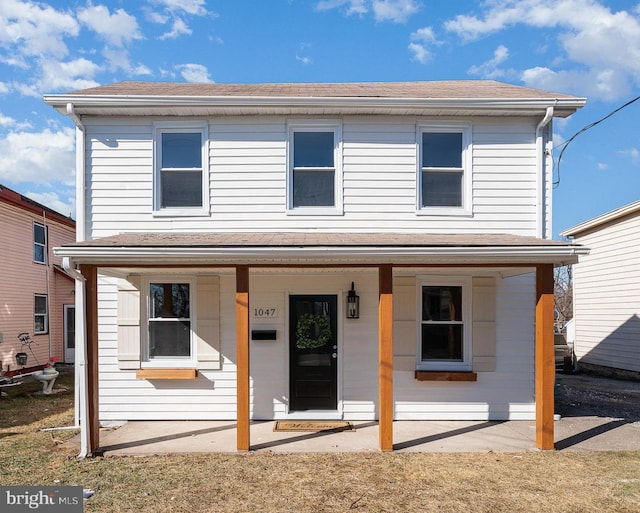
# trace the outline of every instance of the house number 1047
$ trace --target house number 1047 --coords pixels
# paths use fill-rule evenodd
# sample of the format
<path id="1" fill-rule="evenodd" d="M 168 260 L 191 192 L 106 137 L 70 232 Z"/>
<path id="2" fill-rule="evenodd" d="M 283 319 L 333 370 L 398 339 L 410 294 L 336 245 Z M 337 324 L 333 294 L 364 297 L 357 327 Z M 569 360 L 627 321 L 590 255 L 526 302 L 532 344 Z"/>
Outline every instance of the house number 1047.
<path id="1" fill-rule="evenodd" d="M 253 308 L 253 317 L 264 318 L 272 318 L 277 317 L 279 311 L 275 308 Z"/>

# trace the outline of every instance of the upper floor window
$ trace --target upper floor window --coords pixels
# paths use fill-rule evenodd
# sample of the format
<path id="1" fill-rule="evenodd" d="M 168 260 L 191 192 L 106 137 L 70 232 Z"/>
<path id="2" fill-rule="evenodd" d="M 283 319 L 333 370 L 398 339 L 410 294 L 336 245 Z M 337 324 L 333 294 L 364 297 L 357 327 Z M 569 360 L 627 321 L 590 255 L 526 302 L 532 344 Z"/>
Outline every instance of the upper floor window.
<path id="1" fill-rule="evenodd" d="M 206 128 L 205 124 L 191 125 L 166 125 L 160 122 L 156 125 L 155 140 L 156 149 L 155 158 L 155 188 L 154 209 L 156 213 L 165 213 L 169 215 L 202 215 L 208 213 L 208 188 L 207 177 Z"/>
<path id="2" fill-rule="evenodd" d="M 319 124 L 290 125 L 288 154 L 289 158 L 289 169 L 287 181 L 288 199 L 288 213 L 313 214 L 340 214 L 342 210 L 342 205 L 340 153 L 340 126 L 333 124 Z"/>
<path id="3" fill-rule="evenodd" d="M 471 174 L 470 127 L 463 125 L 447 125 L 443 126 L 419 126 L 420 166 L 419 175 L 418 202 L 420 211 L 431 214 L 452 215 L 469 214 L 471 210 Z"/>
<path id="4" fill-rule="evenodd" d="M 418 303 L 420 305 L 418 355 L 418 369 L 429 370 L 471 370 L 470 309 L 470 290 L 471 286 L 468 279 L 442 279 L 422 281 L 419 288 L 420 297 Z"/>
<path id="5" fill-rule="evenodd" d="M 45 226 L 34 222 L 33 227 L 34 257 L 34 262 L 41 263 L 47 263 L 47 235 Z"/>

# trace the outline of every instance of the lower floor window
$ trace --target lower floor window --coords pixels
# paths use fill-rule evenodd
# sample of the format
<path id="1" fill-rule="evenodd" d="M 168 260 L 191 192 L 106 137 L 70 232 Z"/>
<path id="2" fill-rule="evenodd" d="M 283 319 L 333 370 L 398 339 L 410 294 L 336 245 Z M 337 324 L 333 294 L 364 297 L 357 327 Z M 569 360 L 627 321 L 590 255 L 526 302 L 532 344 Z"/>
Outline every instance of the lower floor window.
<path id="1" fill-rule="evenodd" d="M 466 296 L 468 288 L 464 282 L 457 283 L 444 284 L 422 284 L 420 288 L 420 300 L 419 359 L 418 364 L 419 368 L 445 370 L 462 369 L 470 365 L 470 348 L 468 328 L 465 324 L 469 316 L 467 312 L 469 302 Z"/>
<path id="2" fill-rule="evenodd" d="M 47 295 L 35 295 L 34 314 L 34 334 L 42 334 L 48 332 L 48 320 Z"/>
<path id="3" fill-rule="evenodd" d="M 148 354 L 150 359 L 157 358 L 190 358 L 192 353 L 191 334 L 191 290 L 189 283 L 173 283 L 151 282 L 149 288 L 149 339 Z"/>

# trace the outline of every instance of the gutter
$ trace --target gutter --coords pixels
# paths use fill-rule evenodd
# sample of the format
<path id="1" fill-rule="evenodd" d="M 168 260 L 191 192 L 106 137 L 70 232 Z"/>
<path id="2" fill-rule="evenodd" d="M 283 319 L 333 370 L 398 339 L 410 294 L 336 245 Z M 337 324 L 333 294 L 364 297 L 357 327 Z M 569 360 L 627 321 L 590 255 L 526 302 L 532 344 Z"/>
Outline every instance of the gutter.
<path id="1" fill-rule="evenodd" d="M 86 345 L 87 341 L 85 317 L 85 284 L 86 280 L 84 276 L 73 266 L 69 257 L 62 258 L 62 265 L 65 271 L 76 280 L 76 311 L 75 315 L 76 323 L 76 345 L 75 380 L 76 384 L 74 397 L 75 407 L 75 426 L 80 428 L 81 448 L 78 456 L 81 460 L 87 457 L 89 450 L 89 431 L 88 427 L 89 421 L 88 409 L 87 376 L 87 364 L 86 359 L 87 349 Z"/>
<path id="2" fill-rule="evenodd" d="M 552 104 L 567 115 L 584 106 L 587 101 L 583 98 L 439 98 L 321 97 L 253 96 L 167 96 L 143 95 L 133 96 L 111 95 L 66 95 L 44 95 L 44 101 L 63 114 L 69 114 L 62 110 L 70 104 L 81 110 L 120 108 L 182 107 L 199 108 L 254 108 L 259 109 L 278 108 L 335 108 L 342 109 L 349 108 L 387 111 L 389 109 L 475 109 L 492 112 L 496 109 L 511 109 L 522 111 L 538 112 Z"/>
<path id="3" fill-rule="evenodd" d="M 66 113 L 74 123 L 76 127 L 76 200 L 76 241 L 79 242 L 86 240 L 85 225 L 85 189 L 86 185 L 85 172 L 85 127 L 80 118 L 76 113 L 74 103 L 68 102 L 66 105 Z"/>
<path id="4" fill-rule="evenodd" d="M 536 143 L 537 187 L 537 220 L 538 224 L 537 229 L 537 237 L 546 239 L 550 238 L 551 230 L 551 224 L 549 220 L 549 233 L 546 233 L 545 226 L 545 205 L 547 197 L 551 200 L 550 188 L 552 177 L 548 176 L 546 171 L 549 166 L 548 160 L 552 150 L 552 137 L 547 142 L 547 148 L 545 148 L 543 131 L 548 124 L 552 121 L 554 114 L 554 106 L 547 107 L 545 115 L 536 128 Z"/>
<path id="5" fill-rule="evenodd" d="M 397 264 L 422 263 L 441 264 L 446 263 L 483 264 L 500 262 L 507 263 L 558 263 L 568 261 L 577 261 L 577 257 L 588 253 L 588 249 L 578 246 L 557 244 L 541 246 L 451 247 L 386 247 L 374 246 L 344 247 L 326 246 L 302 247 L 140 247 L 133 248 L 121 247 L 114 248 L 94 247 L 68 247 L 56 248 L 56 255 L 106 267 L 131 266 L 144 262 L 156 265 L 179 263 L 185 265 L 203 263 L 213 266 L 217 264 L 230 265 L 240 263 L 273 264 L 345 262 L 351 260 L 366 264 L 375 264 L 383 261 Z"/>

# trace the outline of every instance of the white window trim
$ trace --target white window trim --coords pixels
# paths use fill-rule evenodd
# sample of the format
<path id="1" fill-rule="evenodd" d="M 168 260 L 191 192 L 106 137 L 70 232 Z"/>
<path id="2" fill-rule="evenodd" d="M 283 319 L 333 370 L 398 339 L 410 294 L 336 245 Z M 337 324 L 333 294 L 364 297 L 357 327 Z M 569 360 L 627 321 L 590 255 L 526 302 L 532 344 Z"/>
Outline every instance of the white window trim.
<path id="1" fill-rule="evenodd" d="M 33 238 L 33 242 L 34 250 L 36 245 L 43 246 L 44 250 L 43 253 L 44 261 L 39 261 L 35 259 L 35 250 L 34 253 L 34 257 L 33 259 L 34 263 L 47 265 L 48 261 L 48 232 L 46 224 L 35 222 L 33 224 L 32 236 Z M 36 238 L 35 234 L 36 226 L 42 227 L 44 231 L 44 238 L 45 242 L 43 244 L 36 242 Z"/>
<path id="2" fill-rule="evenodd" d="M 201 121 L 191 122 L 157 122 L 153 124 L 153 217 L 177 217 L 192 216 L 201 217 L 210 215 L 209 155 L 209 147 L 208 126 L 207 122 Z M 199 131 L 202 135 L 202 207 L 161 208 L 160 204 L 161 196 L 161 181 L 160 177 L 162 160 L 160 138 L 161 133 L 192 132 Z"/>
<path id="3" fill-rule="evenodd" d="M 286 215 L 320 215 L 324 216 L 331 215 L 343 215 L 343 179 L 342 175 L 343 161 L 342 123 L 338 120 L 303 120 L 299 121 L 288 121 L 287 126 L 287 148 L 286 152 L 287 158 L 286 201 Z M 332 131 L 334 135 L 334 160 L 335 174 L 334 179 L 335 203 L 333 207 L 317 207 L 309 206 L 293 208 L 293 136 L 295 132 L 305 132 Z"/>
<path id="4" fill-rule="evenodd" d="M 47 294 L 34 294 L 34 335 L 38 335 L 45 334 L 49 333 L 49 302 Z M 45 314 L 35 312 L 35 303 L 36 297 L 41 297 L 45 298 Z M 36 325 L 35 320 L 36 316 L 44 316 L 44 331 L 36 331 L 35 327 Z"/>
<path id="5" fill-rule="evenodd" d="M 472 195 L 472 123 L 431 123 L 425 122 L 417 124 L 416 136 L 417 156 L 417 172 L 416 211 L 417 215 L 444 216 L 471 216 L 473 212 Z M 462 206 L 456 207 L 422 206 L 422 133 L 462 133 L 462 163 L 463 169 L 462 192 Z"/>
<path id="6" fill-rule="evenodd" d="M 196 285 L 196 278 L 177 275 L 152 275 L 143 277 L 141 288 L 141 332 L 141 368 L 197 368 L 197 346 L 195 337 L 197 322 L 197 307 L 196 300 L 197 296 Z M 160 358 L 155 358 L 151 359 L 149 355 L 149 324 L 151 304 L 150 291 L 150 283 L 185 283 L 189 284 L 190 296 L 190 304 L 189 304 L 191 328 L 190 333 L 190 357 Z"/>
<path id="7" fill-rule="evenodd" d="M 461 276 L 435 276 L 418 276 L 416 290 L 416 305 L 417 309 L 416 318 L 417 331 L 416 350 L 416 370 L 445 371 L 471 371 L 473 362 L 472 347 L 472 278 Z M 462 286 L 462 292 L 463 357 L 463 361 L 436 360 L 422 361 L 422 296 L 422 286 Z"/>

